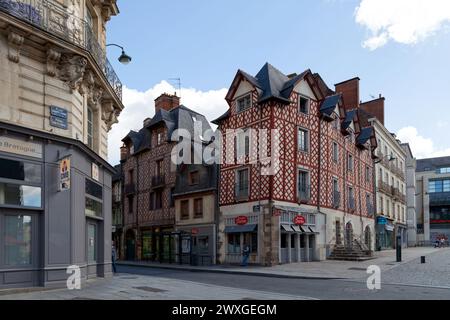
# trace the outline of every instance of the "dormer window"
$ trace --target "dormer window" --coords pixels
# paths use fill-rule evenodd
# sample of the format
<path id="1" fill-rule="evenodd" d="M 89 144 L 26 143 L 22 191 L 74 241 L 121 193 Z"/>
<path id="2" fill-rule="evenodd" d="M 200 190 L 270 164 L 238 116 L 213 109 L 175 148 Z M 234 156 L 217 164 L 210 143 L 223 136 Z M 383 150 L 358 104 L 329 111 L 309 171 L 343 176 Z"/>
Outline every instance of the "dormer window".
<path id="1" fill-rule="evenodd" d="M 300 96 L 299 101 L 299 113 L 304 114 L 309 114 L 310 99 L 306 98 L 307 97 Z"/>
<path id="2" fill-rule="evenodd" d="M 237 113 L 243 112 L 244 111 L 250 108 L 252 103 L 251 98 L 251 94 L 249 94 L 237 100 Z"/>

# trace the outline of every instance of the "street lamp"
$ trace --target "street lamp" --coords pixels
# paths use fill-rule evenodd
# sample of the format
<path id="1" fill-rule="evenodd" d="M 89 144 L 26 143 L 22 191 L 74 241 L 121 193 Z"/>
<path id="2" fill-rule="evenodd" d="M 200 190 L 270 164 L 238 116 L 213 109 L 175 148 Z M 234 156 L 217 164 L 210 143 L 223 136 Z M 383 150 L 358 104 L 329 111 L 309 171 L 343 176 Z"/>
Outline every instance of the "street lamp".
<path id="1" fill-rule="evenodd" d="M 110 46 L 114 46 L 120 48 L 122 50 L 122 54 L 119 56 L 118 61 L 123 64 L 125 65 L 129 64 L 132 60 L 132 58 L 128 55 L 125 52 L 123 47 L 116 44 L 109 44 L 105 46 L 107 47 Z"/>

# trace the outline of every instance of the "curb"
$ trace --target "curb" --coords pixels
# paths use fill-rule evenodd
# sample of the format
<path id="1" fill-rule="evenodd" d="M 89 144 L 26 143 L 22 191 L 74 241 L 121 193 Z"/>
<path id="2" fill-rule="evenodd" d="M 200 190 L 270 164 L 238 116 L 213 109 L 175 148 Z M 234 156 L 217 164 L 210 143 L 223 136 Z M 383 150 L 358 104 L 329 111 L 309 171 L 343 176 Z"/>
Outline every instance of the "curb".
<path id="1" fill-rule="evenodd" d="M 262 272 L 237 271 L 218 269 L 207 269 L 185 268 L 180 268 L 171 266 L 163 265 L 144 265 L 122 262 L 117 264 L 117 266 L 140 267 L 147 268 L 160 269 L 173 270 L 185 272 L 212 273 L 225 274 L 238 275 L 242 275 L 258 277 L 274 278 L 289 279 L 298 279 L 321 280 L 347 280 L 350 278 L 334 277 L 306 276 L 285 275 L 281 274 Z"/>

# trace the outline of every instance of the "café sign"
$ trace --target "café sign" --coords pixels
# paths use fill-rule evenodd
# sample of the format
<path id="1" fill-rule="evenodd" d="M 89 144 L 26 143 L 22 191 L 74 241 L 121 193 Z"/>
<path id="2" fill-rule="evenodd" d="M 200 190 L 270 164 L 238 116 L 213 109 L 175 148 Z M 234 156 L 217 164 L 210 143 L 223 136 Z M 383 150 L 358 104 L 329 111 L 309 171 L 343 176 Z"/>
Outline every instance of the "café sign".
<path id="1" fill-rule="evenodd" d="M 304 217 L 300 215 L 299 215 L 295 217 L 293 221 L 294 224 L 300 226 L 304 225 L 306 222 L 306 221 L 305 217 Z"/>
<path id="2" fill-rule="evenodd" d="M 0 136 L 0 151 L 19 155 L 42 159 L 43 155 L 43 148 L 42 144 L 31 141 L 22 140 L 14 138 L 7 136 Z"/>
<path id="3" fill-rule="evenodd" d="M 235 218 L 235 224 L 238 225 L 244 225 L 248 224 L 248 220 L 249 221 L 247 217 L 245 216 L 240 216 Z"/>

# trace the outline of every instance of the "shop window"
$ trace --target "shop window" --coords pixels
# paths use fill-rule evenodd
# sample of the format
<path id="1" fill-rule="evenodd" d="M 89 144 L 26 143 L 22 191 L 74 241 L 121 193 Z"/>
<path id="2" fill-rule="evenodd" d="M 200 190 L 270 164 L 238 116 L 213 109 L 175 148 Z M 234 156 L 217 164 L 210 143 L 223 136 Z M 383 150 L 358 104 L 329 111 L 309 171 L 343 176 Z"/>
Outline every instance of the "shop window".
<path id="1" fill-rule="evenodd" d="M 14 206 L 18 206 L 34 208 L 42 208 L 42 190 L 40 187 L 36 187 L 14 184 L 4 183 L 0 183 L 0 205 Z"/>
<path id="2" fill-rule="evenodd" d="M 31 243 L 32 239 L 32 216 L 10 216 L 8 215 L 4 217 L 4 247 L 2 251 L 4 251 L 4 264 L 8 266 L 26 266 L 32 264 L 32 247 Z"/>
<path id="3" fill-rule="evenodd" d="M 16 161 L 7 159 L 0 159 L 0 178 L 22 181 L 33 183 L 41 183 L 42 177 L 42 172 L 41 165 L 38 165 L 20 161 Z"/>
<path id="4" fill-rule="evenodd" d="M 199 253 L 208 253 L 209 251 L 209 237 L 205 236 L 204 237 L 200 237 L 199 236 L 197 245 Z"/>
<path id="5" fill-rule="evenodd" d="M 284 233 L 282 233 L 281 236 L 281 247 L 282 249 L 286 249 L 287 247 L 287 237 L 288 235 Z"/>
<path id="6" fill-rule="evenodd" d="M 99 201 L 93 199 L 89 197 L 86 197 L 85 200 L 85 214 L 88 216 L 95 217 L 99 217 L 99 218 L 103 216 L 102 211 L 103 204 Z"/>
<path id="7" fill-rule="evenodd" d="M 227 250 L 229 254 L 241 254 L 240 235 L 241 234 L 228 234 L 228 243 Z"/>

